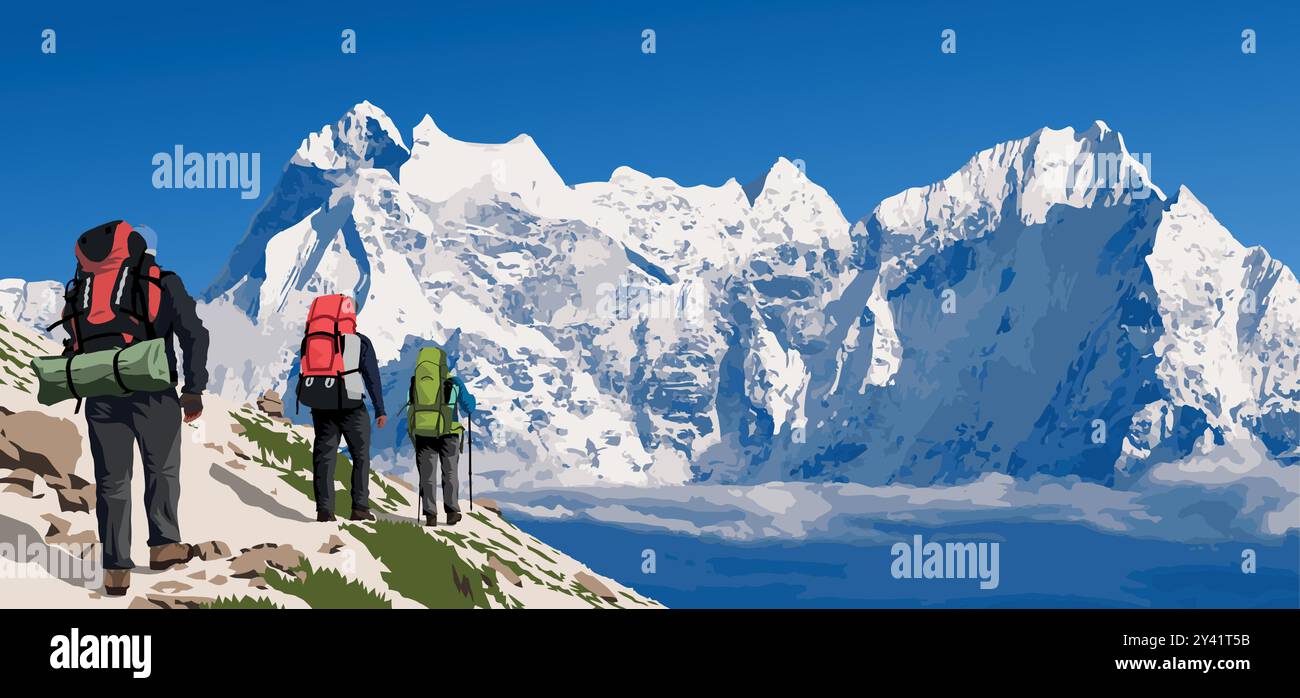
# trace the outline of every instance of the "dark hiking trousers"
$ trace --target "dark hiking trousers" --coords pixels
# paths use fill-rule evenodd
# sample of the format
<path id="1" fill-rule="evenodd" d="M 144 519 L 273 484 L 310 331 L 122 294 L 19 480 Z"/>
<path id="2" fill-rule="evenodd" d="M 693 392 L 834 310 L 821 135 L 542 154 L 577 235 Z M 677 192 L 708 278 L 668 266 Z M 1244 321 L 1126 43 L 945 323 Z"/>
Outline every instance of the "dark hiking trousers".
<path id="1" fill-rule="evenodd" d="M 369 413 L 364 405 L 352 409 L 336 410 L 312 410 L 312 416 L 315 432 L 315 440 L 313 446 L 313 470 L 315 498 L 318 511 L 334 512 L 335 498 L 335 487 L 334 482 L 340 436 L 346 442 L 352 464 L 351 489 L 352 509 L 369 511 L 369 455 L 371 430 Z"/>
<path id="2" fill-rule="evenodd" d="M 440 437 L 415 437 L 416 458 L 423 511 L 427 515 L 437 515 L 436 499 L 438 470 L 435 466 L 435 457 L 441 464 L 441 483 L 444 511 L 449 514 L 460 512 L 458 501 L 458 459 L 461 447 L 460 434 L 450 434 Z"/>
<path id="3" fill-rule="evenodd" d="M 177 512 L 180 492 L 180 459 L 182 414 L 178 397 L 174 391 L 133 393 L 129 395 L 86 398 L 85 411 L 96 480 L 96 513 L 105 569 L 130 569 L 135 566 L 131 558 L 131 481 L 134 468 L 134 453 L 137 446 L 142 460 L 145 482 L 144 500 L 149 530 L 148 545 L 154 546 L 180 542 Z"/>

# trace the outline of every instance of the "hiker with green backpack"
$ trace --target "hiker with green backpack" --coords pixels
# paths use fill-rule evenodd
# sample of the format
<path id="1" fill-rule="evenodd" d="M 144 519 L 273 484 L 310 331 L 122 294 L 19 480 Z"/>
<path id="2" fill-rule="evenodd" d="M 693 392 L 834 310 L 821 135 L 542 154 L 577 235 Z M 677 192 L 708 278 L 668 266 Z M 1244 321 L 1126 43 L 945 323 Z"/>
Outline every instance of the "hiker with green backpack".
<path id="1" fill-rule="evenodd" d="M 435 458 L 440 464 L 444 510 L 447 516 L 447 525 L 455 525 L 462 518 L 458 501 L 458 459 L 468 430 L 458 420 L 458 412 L 464 412 L 467 424 L 472 425 L 472 415 L 476 407 L 476 401 L 461 379 L 451 372 L 447 354 L 439 347 L 425 347 L 420 350 L 410 385 L 407 409 L 407 431 L 415 448 L 421 506 L 427 526 L 437 526 L 436 494 L 438 470 L 435 466 Z"/>

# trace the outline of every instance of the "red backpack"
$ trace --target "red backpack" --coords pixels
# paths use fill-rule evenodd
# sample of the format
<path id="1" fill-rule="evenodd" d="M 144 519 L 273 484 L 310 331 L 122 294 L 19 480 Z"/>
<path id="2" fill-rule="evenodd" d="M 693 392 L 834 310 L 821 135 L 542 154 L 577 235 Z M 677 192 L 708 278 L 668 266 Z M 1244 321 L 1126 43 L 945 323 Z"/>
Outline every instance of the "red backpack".
<path id="1" fill-rule="evenodd" d="M 124 221 L 113 221 L 89 230 L 79 236 L 75 246 L 77 265 L 74 277 L 65 285 L 65 305 L 61 320 L 49 326 L 47 332 L 65 324 L 70 338 L 65 344 L 76 354 L 118 348 L 157 337 L 155 325 L 162 297 L 162 279 L 171 274 L 159 268 L 143 236 Z"/>
<path id="2" fill-rule="evenodd" d="M 300 349 L 300 374 L 296 393 L 299 403 L 314 409 L 348 409 L 363 405 L 363 382 L 360 375 L 360 338 L 356 333 L 356 311 L 354 301 L 349 297 L 339 294 L 317 297 L 310 306 L 305 333 Z"/>

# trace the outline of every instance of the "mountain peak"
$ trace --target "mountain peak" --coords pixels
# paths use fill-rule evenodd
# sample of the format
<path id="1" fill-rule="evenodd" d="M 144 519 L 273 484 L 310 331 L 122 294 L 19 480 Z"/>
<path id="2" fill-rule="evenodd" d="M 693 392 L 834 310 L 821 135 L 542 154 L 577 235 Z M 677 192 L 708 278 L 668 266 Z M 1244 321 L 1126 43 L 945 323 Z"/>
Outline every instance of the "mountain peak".
<path id="1" fill-rule="evenodd" d="M 414 130 L 411 157 L 401 168 L 400 181 L 411 192 L 430 201 L 446 201 L 457 193 L 486 182 L 497 191 L 508 196 L 517 196 L 524 206 L 537 213 L 566 197 L 567 186 L 530 135 L 520 134 L 505 143 L 477 143 L 458 140 L 442 131 L 428 114 Z"/>
<path id="2" fill-rule="evenodd" d="M 368 101 L 362 101 L 351 108 L 334 124 L 328 124 L 305 138 L 291 160 L 292 164 L 329 171 L 353 170 L 363 167 L 383 168 L 394 174 L 410 153 L 399 130 L 383 110 Z"/>
<path id="3" fill-rule="evenodd" d="M 805 182 L 809 182 L 803 170 L 792 161 L 780 155 L 767 172 L 742 187 L 752 207 L 770 184 L 779 189 L 787 189 L 801 179 Z"/>

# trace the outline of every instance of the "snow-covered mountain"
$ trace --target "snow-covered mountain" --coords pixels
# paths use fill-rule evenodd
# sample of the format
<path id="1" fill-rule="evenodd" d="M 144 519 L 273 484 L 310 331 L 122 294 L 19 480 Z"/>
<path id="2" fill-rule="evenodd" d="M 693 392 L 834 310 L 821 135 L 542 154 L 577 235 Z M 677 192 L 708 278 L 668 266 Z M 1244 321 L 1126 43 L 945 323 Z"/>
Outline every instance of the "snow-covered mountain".
<path id="1" fill-rule="evenodd" d="M 54 281 L 43 281 L 31 282 L 13 278 L 0 280 L 0 315 L 12 318 L 49 336 L 43 329 L 60 319 L 63 307 L 64 284 Z"/>
<path id="2" fill-rule="evenodd" d="M 528 135 L 497 145 L 456 141 L 426 116 L 407 141 L 383 111 L 366 101 L 304 140 L 210 292 L 202 313 L 213 328 L 216 389 L 236 401 L 268 388 L 288 392 L 307 306 L 317 294 L 343 291 L 359 298 L 361 330 L 371 336 L 382 363 L 390 411 L 401 406 L 414 353 L 427 341 L 446 345 L 484 408 L 475 425 L 488 452 L 475 467 L 497 487 L 793 480 L 923 484 L 965 481 L 985 473 L 1072 475 L 1107 485 L 1128 482 L 1155 465 L 1204 451 L 1250 447 L 1288 465 L 1300 460 L 1300 287 L 1291 271 L 1261 249 L 1241 247 L 1185 187 L 1167 197 L 1118 134 L 1099 122 L 1085 131 L 1046 129 L 982 152 L 945 180 L 890 196 L 866 219 L 850 224 L 829 195 L 784 158 L 753 184 L 686 187 L 621 166 L 607 181 L 567 186 Z"/>

